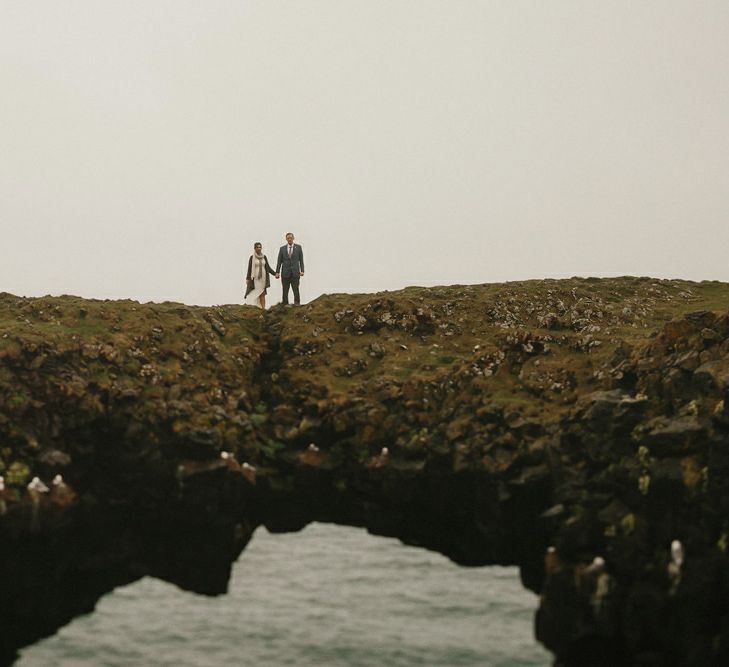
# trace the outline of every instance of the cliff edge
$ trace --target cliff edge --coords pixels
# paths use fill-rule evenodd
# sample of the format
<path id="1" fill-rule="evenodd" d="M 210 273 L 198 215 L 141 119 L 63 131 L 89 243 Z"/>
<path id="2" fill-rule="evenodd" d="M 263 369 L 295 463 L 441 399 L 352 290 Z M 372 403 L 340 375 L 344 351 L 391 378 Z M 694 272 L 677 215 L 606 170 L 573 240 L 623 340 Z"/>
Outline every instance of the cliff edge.
<path id="1" fill-rule="evenodd" d="M 202 307 L 60 297 L 24 298 L 0 294 L 0 626 L 0 663 L 12 663 L 17 649 L 51 633 L 77 615 L 91 611 L 102 594 L 144 576 L 155 576 L 204 595 L 225 593 L 231 566 L 261 524 L 273 531 L 294 531 L 315 520 L 351 525 L 440 552 L 463 565 L 518 564 L 524 585 L 541 595 L 535 632 L 560 665 L 729 665 L 729 284 L 626 278 L 545 280 L 486 285 L 420 288 L 366 295 L 327 295 L 304 307 L 261 310 L 239 306 Z"/>

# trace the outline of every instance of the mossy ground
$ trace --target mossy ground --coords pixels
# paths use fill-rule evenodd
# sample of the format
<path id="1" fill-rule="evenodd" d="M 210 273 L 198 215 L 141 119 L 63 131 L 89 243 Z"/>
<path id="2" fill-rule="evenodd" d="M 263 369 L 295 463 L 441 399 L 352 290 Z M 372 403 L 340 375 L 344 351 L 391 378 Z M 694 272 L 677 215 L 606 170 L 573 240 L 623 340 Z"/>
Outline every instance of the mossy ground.
<path id="1" fill-rule="evenodd" d="M 275 308 L 271 314 L 281 321 L 282 358 L 288 384 L 309 386 L 332 397 L 369 393 L 369 388 L 387 379 L 397 383 L 424 384 L 453 379 L 473 371 L 478 389 L 503 406 L 521 403 L 557 417 L 585 388 L 599 383 L 602 373 L 621 346 L 636 346 L 653 337 L 667 321 L 695 310 L 729 310 L 729 284 L 625 277 L 608 279 L 533 280 L 510 283 L 411 289 L 366 295 L 329 294 L 300 309 Z"/>
<path id="2" fill-rule="evenodd" d="M 621 277 L 605 279 L 581 278 L 407 289 L 366 295 L 330 294 L 302 307 L 276 306 L 264 313 L 248 306 L 189 307 L 179 303 L 143 304 L 132 301 L 96 301 L 67 296 L 30 299 L 0 294 L 0 435 L 5 469 L 17 461 L 34 469 L 33 461 L 43 449 L 68 447 L 67 435 L 85 424 L 101 424 L 115 416 L 136 424 L 138 440 L 161 441 L 159 427 L 178 438 L 208 443 L 213 453 L 224 448 L 261 465 L 315 439 L 338 443 L 330 454 L 367 461 L 385 444 L 405 458 L 442 455 L 446 450 L 462 461 L 482 458 L 474 440 L 497 439 L 491 422 L 524 420 L 543 425 L 560 420 L 580 395 L 604 386 L 607 373 L 625 351 L 649 341 L 669 320 L 697 310 L 729 310 L 729 284 Z"/>

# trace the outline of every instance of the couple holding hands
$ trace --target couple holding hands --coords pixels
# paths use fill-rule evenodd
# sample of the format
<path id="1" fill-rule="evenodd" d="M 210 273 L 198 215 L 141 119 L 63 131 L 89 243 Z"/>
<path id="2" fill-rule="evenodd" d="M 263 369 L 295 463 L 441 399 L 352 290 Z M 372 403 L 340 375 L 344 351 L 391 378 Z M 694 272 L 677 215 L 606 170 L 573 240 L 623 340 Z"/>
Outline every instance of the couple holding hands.
<path id="1" fill-rule="evenodd" d="M 294 234 L 289 232 L 285 235 L 287 243 L 280 247 L 275 272 L 270 266 L 266 256 L 262 252 L 262 245 L 259 241 L 254 243 L 254 252 L 249 259 L 246 280 L 245 304 L 256 305 L 265 310 L 266 304 L 265 300 L 267 289 L 270 285 L 269 274 L 282 279 L 283 294 L 282 303 L 288 305 L 289 286 L 293 289 L 295 306 L 300 304 L 299 282 L 304 273 L 304 264 L 302 247 L 294 242 Z"/>

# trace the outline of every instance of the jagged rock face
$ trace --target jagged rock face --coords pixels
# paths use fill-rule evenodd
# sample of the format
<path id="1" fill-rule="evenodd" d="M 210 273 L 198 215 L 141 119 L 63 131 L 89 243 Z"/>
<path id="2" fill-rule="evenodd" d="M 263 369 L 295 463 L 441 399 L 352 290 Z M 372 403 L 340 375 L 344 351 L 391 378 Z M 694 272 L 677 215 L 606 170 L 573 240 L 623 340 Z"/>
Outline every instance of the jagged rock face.
<path id="1" fill-rule="evenodd" d="M 729 649 L 729 571 L 725 554 L 729 528 L 729 285 L 625 278 L 556 281 L 409 290 L 375 295 L 332 295 L 300 308 L 277 307 L 266 313 L 243 307 L 194 308 L 176 304 L 89 301 L 71 297 L 31 299 L 0 295 L 0 570 L 0 655 L 9 663 L 16 649 L 56 630 L 116 586 L 150 574 L 203 594 L 225 593 L 231 565 L 260 524 L 276 531 L 297 530 L 314 520 L 354 525 L 441 552 L 463 565 L 517 564 L 525 585 L 542 594 L 536 634 L 562 665 L 725 665 Z M 671 541 L 680 540 L 685 555 L 679 564 L 669 556 Z"/>

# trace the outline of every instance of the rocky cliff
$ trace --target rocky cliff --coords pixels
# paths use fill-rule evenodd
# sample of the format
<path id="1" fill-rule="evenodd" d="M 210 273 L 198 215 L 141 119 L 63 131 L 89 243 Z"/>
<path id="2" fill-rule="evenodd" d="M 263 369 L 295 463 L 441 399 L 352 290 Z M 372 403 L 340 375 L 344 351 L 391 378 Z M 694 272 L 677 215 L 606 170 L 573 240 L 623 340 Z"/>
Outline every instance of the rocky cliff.
<path id="1" fill-rule="evenodd" d="M 541 594 L 535 633 L 561 665 L 729 665 L 729 285 L 634 278 L 554 280 L 407 290 L 369 295 L 329 295 L 300 308 L 190 307 L 180 304 L 0 296 L 0 662 L 11 663 L 17 649 L 55 631 L 116 586 L 150 575 L 206 595 L 225 593 L 231 565 L 260 524 L 273 531 L 296 531 L 313 520 L 348 524 L 440 552 L 462 565 L 517 564 L 525 586 Z"/>

